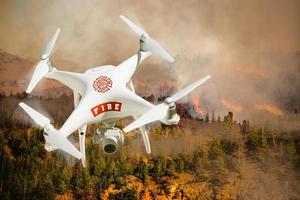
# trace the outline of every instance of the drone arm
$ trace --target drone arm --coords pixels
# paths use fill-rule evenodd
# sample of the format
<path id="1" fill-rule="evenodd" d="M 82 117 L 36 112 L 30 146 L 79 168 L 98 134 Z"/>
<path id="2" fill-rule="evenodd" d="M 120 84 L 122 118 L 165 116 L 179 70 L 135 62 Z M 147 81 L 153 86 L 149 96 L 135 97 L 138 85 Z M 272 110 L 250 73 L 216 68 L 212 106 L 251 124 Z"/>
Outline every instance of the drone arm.
<path id="1" fill-rule="evenodd" d="M 61 71 L 54 68 L 52 68 L 54 69 L 45 76 L 48 78 L 57 80 L 73 90 L 74 91 L 78 93 L 82 96 L 84 93 L 86 89 L 86 85 L 85 80 L 82 74 L 73 72 Z"/>
<path id="2" fill-rule="evenodd" d="M 180 99 L 211 78 L 211 75 L 208 75 L 198 80 L 179 91 L 170 97 L 165 99 L 165 102 L 162 103 L 149 110 L 140 116 L 140 117 L 130 124 L 123 129 L 126 133 L 134 129 L 145 125 L 149 123 L 157 121 L 161 121 L 164 122 L 167 115 L 170 110 L 173 102 L 174 105 L 174 102 Z M 174 116 L 174 122 L 172 118 L 171 117 L 171 122 L 170 124 L 178 123 L 179 118 L 173 112 L 172 116 Z"/>
<path id="3" fill-rule="evenodd" d="M 81 101 L 77 107 L 76 107 L 68 118 L 59 130 L 62 133 L 67 137 L 77 130 L 79 131 L 79 134 L 83 129 L 85 132 L 85 128 L 84 127 L 88 124 L 90 115 L 87 112 L 87 111 L 86 107 L 83 107 L 82 102 L 84 100 L 81 100 Z"/>
<path id="4" fill-rule="evenodd" d="M 74 108 L 76 108 L 81 98 L 81 95 L 77 92 L 73 90 L 73 94 L 74 104 Z"/>
<path id="5" fill-rule="evenodd" d="M 119 74 L 121 74 L 119 81 L 124 83 L 128 83 L 131 79 L 137 68 L 143 61 L 144 60 L 153 54 L 150 52 L 138 51 L 138 53 L 137 53 L 126 60 L 117 66 L 116 70 L 117 70 Z"/>
<path id="6" fill-rule="evenodd" d="M 135 89 L 133 85 L 133 81 L 131 79 L 127 85 L 127 88 L 134 93 L 135 93 Z"/>

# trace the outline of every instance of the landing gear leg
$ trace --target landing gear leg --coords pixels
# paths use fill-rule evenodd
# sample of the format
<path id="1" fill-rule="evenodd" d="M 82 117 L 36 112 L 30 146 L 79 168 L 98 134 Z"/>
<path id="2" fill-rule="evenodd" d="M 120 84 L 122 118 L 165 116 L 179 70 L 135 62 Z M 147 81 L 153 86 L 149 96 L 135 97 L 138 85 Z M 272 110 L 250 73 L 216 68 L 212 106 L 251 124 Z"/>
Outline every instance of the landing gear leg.
<path id="1" fill-rule="evenodd" d="M 87 125 L 86 125 L 82 127 L 78 130 L 79 132 L 79 136 L 80 152 L 81 152 L 83 156 L 81 160 L 82 162 L 83 167 L 86 167 L 86 158 L 85 143 L 86 135 Z"/>

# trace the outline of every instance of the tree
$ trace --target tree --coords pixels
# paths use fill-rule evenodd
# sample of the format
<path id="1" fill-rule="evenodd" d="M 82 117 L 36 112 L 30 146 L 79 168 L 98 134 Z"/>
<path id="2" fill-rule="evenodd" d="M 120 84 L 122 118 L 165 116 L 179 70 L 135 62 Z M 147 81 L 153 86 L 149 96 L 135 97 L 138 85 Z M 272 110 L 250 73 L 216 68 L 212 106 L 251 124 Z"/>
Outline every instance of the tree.
<path id="1" fill-rule="evenodd" d="M 118 193 L 114 194 L 111 193 L 109 196 L 109 200 L 135 200 L 139 199 L 137 197 L 137 192 L 135 188 L 129 188 L 131 189 L 127 189 Z"/>
<path id="2" fill-rule="evenodd" d="M 180 173 L 184 171 L 185 165 L 184 167 L 184 162 L 180 157 L 176 157 L 178 158 L 175 158 L 176 168 L 175 168 L 177 172 L 178 172 Z"/>
<path id="3" fill-rule="evenodd" d="M 235 141 L 233 139 L 229 139 L 225 137 L 222 137 L 220 140 L 220 142 L 222 149 L 225 154 L 230 155 L 234 153 L 238 150 L 239 146 L 239 144 Z"/>
<path id="4" fill-rule="evenodd" d="M 210 160 L 211 159 L 215 159 L 220 156 L 223 155 L 224 152 L 223 151 L 222 146 L 219 139 L 215 139 L 213 140 L 208 144 L 209 148 L 208 152 Z"/>
<path id="5" fill-rule="evenodd" d="M 146 182 L 146 178 L 148 174 L 149 168 L 148 170 L 148 165 L 146 163 L 143 159 L 140 159 L 138 164 L 136 168 L 135 169 L 134 175 L 143 181 L 144 184 Z"/>
<path id="6" fill-rule="evenodd" d="M 256 128 L 251 128 L 251 131 L 250 129 L 249 134 L 247 134 L 245 142 L 246 147 L 248 151 L 253 152 L 257 151 L 258 149 L 263 147 L 263 140 L 259 133 L 258 132 Z"/>
<path id="7" fill-rule="evenodd" d="M 207 163 L 207 156 L 203 149 L 201 148 L 199 148 L 193 152 L 192 157 L 191 164 L 191 168 L 193 172 L 200 173 L 204 167 Z"/>

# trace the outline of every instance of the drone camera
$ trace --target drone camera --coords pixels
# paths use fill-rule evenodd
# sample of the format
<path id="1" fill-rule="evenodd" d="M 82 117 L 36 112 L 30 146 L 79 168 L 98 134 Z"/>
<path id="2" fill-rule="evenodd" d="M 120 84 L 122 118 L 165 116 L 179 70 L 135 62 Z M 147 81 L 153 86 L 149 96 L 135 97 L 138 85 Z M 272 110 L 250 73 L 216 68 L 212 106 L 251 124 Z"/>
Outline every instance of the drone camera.
<path id="1" fill-rule="evenodd" d="M 121 143 L 122 145 L 124 142 L 124 137 L 120 129 L 115 127 L 111 127 L 113 128 L 100 128 L 98 129 L 94 132 L 93 141 L 94 144 L 101 144 L 103 151 L 106 154 L 113 154 L 117 152 L 119 144 Z"/>

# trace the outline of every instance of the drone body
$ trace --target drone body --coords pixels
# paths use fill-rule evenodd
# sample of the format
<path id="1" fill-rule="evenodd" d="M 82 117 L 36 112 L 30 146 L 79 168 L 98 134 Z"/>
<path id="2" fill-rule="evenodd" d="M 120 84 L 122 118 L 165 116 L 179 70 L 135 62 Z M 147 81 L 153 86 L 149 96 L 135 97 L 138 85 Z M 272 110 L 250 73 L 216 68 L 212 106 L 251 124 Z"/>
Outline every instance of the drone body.
<path id="1" fill-rule="evenodd" d="M 160 121 L 165 124 L 170 125 L 178 123 L 180 118 L 176 112 L 176 107 L 174 102 L 181 98 L 203 83 L 212 76 L 209 75 L 193 83 L 170 97 L 166 98 L 164 102 L 156 106 L 142 98 L 136 94 L 132 82 L 132 77 L 139 65 L 154 52 L 170 62 L 175 61 L 157 42 L 149 37 L 147 33 L 125 17 L 121 16 L 122 20 L 137 33 L 140 39 L 140 48 L 137 53 L 117 66 L 102 66 L 90 69 L 83 73 L 77 73 L 57 70 L 51 63 L 49 57 L 58 36 L 60 29 L 57 30 L 46 47 L 40 61 L 37 65 L 29 85 L 26 92 L 30 93 L 40 80 L 44 77 L 59 81 L 73 90 L 74 98 L 74 110 L 59 130 L 55 129 L 50 123 L 50 120 L 23 103 L 19 104 L 34 121 L 44 129 L 44 136 L 46 141 L 45 148 L 49 151 L 60 149 L 68 153 L 77 158 L 82 160 L 83 166 L 85 166 L 85 140 L 87 125 L 97 123 L 105 123 L 106 127 L 95 132 L 93 139 L 94 143 L 101 143 L 104 152 L 108 154 L 116 152 L 118 144 L 124 142 L 124 138 L 120 129 L 114 127 L 114 121 L 130 116 L 137 119 L 122 130 L 128 132 L 136 128 L 140 129 L 145 144 L 146 152 L 150 154 L 151 150 L 148 136 L 145 125 L 155 121 Z M 76 130 L 79 130 L 79 135 L 80 151 L 66 138 Z"/>

